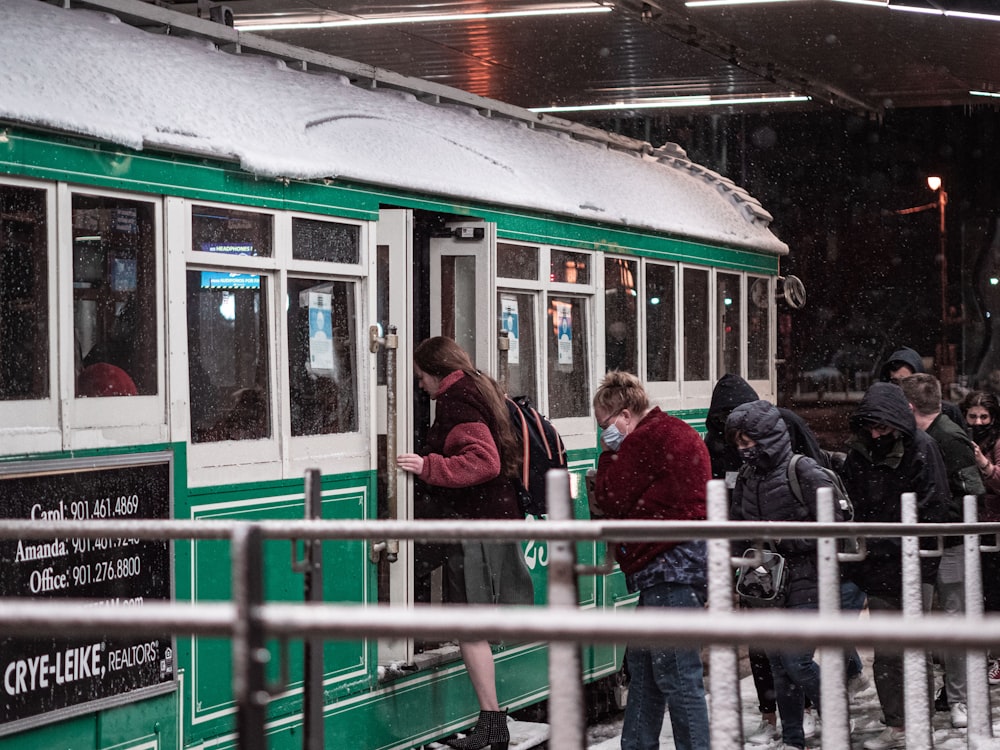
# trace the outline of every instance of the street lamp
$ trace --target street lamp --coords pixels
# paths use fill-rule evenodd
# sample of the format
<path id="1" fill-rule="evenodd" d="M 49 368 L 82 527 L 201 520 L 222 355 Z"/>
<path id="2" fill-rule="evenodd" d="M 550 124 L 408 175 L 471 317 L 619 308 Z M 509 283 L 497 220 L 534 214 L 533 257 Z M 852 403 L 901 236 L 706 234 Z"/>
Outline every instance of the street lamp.
<path id="1" fill-rule="evenodd" d="M 948 276 L 947 265 L 946 209 L 948 197 L 942 181 L 941 177 L 932 175 L 927 177 L 927 184 L 930 189 L 937 192 L 938 196 L 937 204 L 939 211 L 939 236 L 940 258 L 941 292 L 941 331 L 940 354 L 941 367 L 954 364 L 951 360 L 946 333 L 948 320 L 947 291 Z M 942 376 L 942 381 L 946 379 Z"/>
<path id="2" fill-rule="evenodd" d="M 947 337 L 947 322 L 949 318 L 947 300 L 947 282 L 948 276 L 947 261 L 946 207 L 948 199 L 941 177 L 934 175 L 927 177 L 927 184 L 930 189 L 937 192 L 937 201 L 923 205 L 894 211 L 898 215 L 902 215 L 920 212 L 937 208 L 939 212 L 939 232 L 941 321 L 939 350 L 937 358 L 940 382 L 946 387 L 954 380 L 954 374 Z"/>

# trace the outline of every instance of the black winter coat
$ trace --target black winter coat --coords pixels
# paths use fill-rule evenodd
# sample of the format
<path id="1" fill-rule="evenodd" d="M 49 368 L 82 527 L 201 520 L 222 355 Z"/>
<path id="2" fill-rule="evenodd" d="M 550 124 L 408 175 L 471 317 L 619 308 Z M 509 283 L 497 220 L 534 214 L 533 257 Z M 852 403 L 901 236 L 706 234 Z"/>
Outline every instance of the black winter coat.
<path id="1" fill-rule="evenodd" d="M 843 480 L 854 507 L 854 521 L 859 522 L 899 522 L 901 518 L 901 495 L 906 492 L 916 492 L 918 521 L 929 523 L 947 522 L 950 499 L 947 476 L 938 446 L 925 432 L 918 430 L 907 400 L 900 388 L 892 383 L 876 383 L 871 386 L 849 421 L 853 434 L 843 469 Z M 897 596 L 901 595 L 901 541 L 899 537 L 867 538 L 868 557 L 862 562 L 843 564 L 842 573 L 867 593 Z M 877 448 L 866 425 L 882 423 L 894 428 L 898 435 L 887 450 Z M 936 574 L 939 558 L 923 558 L 922 563 L 923 581 L 931 582 Z M 921 539 L 921 547 L 930 548 L 936 546 L 936 539 Z"/>
<path id="2" fill-rule="evenodd" d="M 744 464 L 738 475 L 733 494 L 731 517 L 735 520 L 762 521 L 816 521 L 816 492 L 821 487 L 831 487 L 831 481 L 810 456 L 801 459 L 796 468 L 802 491 L 802 501 L 793 494 L 788 481 L 788 469 L 793 453 L 788 431 L 778 409 L 767 401 L 759 400 L 735 408 L 727 421 L 727 427 L 739 430 L 754 440 L 761 452 L 753 464 Z M 785 557 L 789 575 L 789 588 L 785 607 L 818 603 L 816 539 L 787 538 L 774 541 L 774 550 Z M 742 554 L 746 545 L 735 553 Z"/>

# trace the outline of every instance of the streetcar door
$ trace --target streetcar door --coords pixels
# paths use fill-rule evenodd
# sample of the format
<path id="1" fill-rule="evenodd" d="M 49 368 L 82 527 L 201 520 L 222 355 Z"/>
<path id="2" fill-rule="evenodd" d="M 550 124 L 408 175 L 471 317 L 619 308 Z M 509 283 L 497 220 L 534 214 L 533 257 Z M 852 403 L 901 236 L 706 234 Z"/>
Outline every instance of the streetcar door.
<path id="1" fill-rule="evenodd" d="M 384 346 L 374 353 L 376 360 L 376 451 L 378 459 L 378 518 L 409 519 L 413 517 L 413 482 L 395 469 L 395 456 L 388 456 L 388 423 L 395 422 L 395 453 L 412 452 L 414 448 L 413 414 L 414 380 L 412 373 L 412 358 L 414 331 L 414 279 L 420 277 L 415 265 L 413 211 L 402 209 L 382 209 L 380 213 L 376 234 L 376 306 L 375 317 L 383 337 L 395 327 L 397 347 L 395 351 L 395 417 L 390 421 L 387 363 L 390 359 Z M 378 564 L 378 599 L 380 604 L 396 607 L 408 607 L 413 605 L 413 542 L 401 540 L 379 540 L 391 544 L 394 548 L 373 556 Z M 408 639 L 386 639 L 379 642 L 378 659 L 380 664 L 413 663 L 413 641 Z M 394 472 L 395 487 L 388 474 Z"/>
<path id="2" fill-rule="evenodd" d="M 496 224 L 483 222 L 455 222 L 446 225 L 447 236 L 436 236 L 430 239 L 430 335 L 442 335 L 453 339 L 472 356 L 478 368 L 496 377 L 497 359 L 498 319 L 496 309 L 495 279 Z"/>

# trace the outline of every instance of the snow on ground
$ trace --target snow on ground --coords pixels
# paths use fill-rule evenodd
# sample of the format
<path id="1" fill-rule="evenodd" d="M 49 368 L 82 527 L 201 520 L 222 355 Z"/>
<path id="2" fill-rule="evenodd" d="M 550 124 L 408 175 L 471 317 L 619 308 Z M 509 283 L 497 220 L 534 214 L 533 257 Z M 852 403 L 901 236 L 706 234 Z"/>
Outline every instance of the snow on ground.
<path id="1" fill-rule="evenodd" d="M 883 730 L 882 715 L 873 682 L 871 687 L 854 698 L 850 706 L 850 714 L 855 727 L 851 737 L 851 750 L 863 750 L 863 742 Z M 509 724 L 511 736 L 510 750 L 544 749 L 549 736 L 549 724 L 510 720 Z M 619 713 L 587 728 L 587 750 L 620 750 L 622 715 Z M 935 750 L 966 750 L 966 730 L 952 728 L 949 712 L 936 712 L 933 718 L 934 742 Z M 756 725 L 759 720 L 756 696 L 751 676 L 747 676 L 740 681 L 744 729 L 748 730 Z M 994 736 L 1000 738 L 1000 686 L 991 686 L 991 713 Z M 665 716 L 660 745 L 661 750 L 674 750 L 669 718 Z M 866 674 L 870 679 L 872 654 L 862 651 Z M 806 743 L 811 748 L 821 748 L 821 733 Z M 936 688 L 941 686 L 940 668 L 935 667 Z M 432 744 L 428 748 L 447 749 L 444 744 Z M 1000 739 L 989 745 L 990 748 L 1000 748 Z M 747 745 L 748 750 L 755 748 L 762 750 L 761 746 Z"/>

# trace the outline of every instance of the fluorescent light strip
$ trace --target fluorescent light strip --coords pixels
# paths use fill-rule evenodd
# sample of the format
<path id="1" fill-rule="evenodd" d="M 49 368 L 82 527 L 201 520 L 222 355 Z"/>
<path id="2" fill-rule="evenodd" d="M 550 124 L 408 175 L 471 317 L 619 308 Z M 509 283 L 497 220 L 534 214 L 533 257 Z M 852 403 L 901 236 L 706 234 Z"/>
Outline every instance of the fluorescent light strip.
<path id="1" fill-rule="evenodd" d="M 720 6 L 757 4 L 768 4 L 794 2 L 803 2 L 803 0 L 688 0 L 684 5 L 689 8 Z"/>
<path id="2" fill-rule="evenodd" d="M 1000 98 L 1000 93 L 974 90 L 970 90 L 969 94 L 974 96 L 978 96 L 996 98 Z"/>
<path id="3" fill-rule="evenodd" d="M 962 18 L 976 20 L 992 21 L 996 22 L 1000 21 L 1000 15 L 949 10 L 943 10 L 903 5 L 889 5 L 889 10 L 904 11 L 929 15 L 934 15 L 943 16 L 951 18 Z"/>
<path id="4" fill-rule="evenodd" d="M 265 31 L 330 28 L 439 22 L 460 22 L 476 20 L 559 15 L 573 15 L 612 12 L 613 6 L 585 6 L 579 7 L 538 9 L 534 10 L 468 13 L 383 17 L 352 19 L 332 21 L 288 21 L 271 23 L 250 21 L 241 22 L 237 20 L 234 25 L 238 29 L 249 31 Z"/>
<path id="5" fill-rule="evenodd" d="M 791 94 L 778 96 L 715 98 L 704 96 L 674 97 L 662 99 L 603 105 L 590 105 L 529 108 L 529 111 L 540 113 L 554 113 L 608 111 L 686 107 L 722 106 L 742 104 L 758 104 L 799 102 L 810 101 L 812 97 Z"/>
<path id="6" fill-rule="evenodd" d="M 849 4 L 853 4 L 874 7 L 884 8 L 888 7 L 888 0 L 833 0 L 833 2 L 837 2 Z"/>

